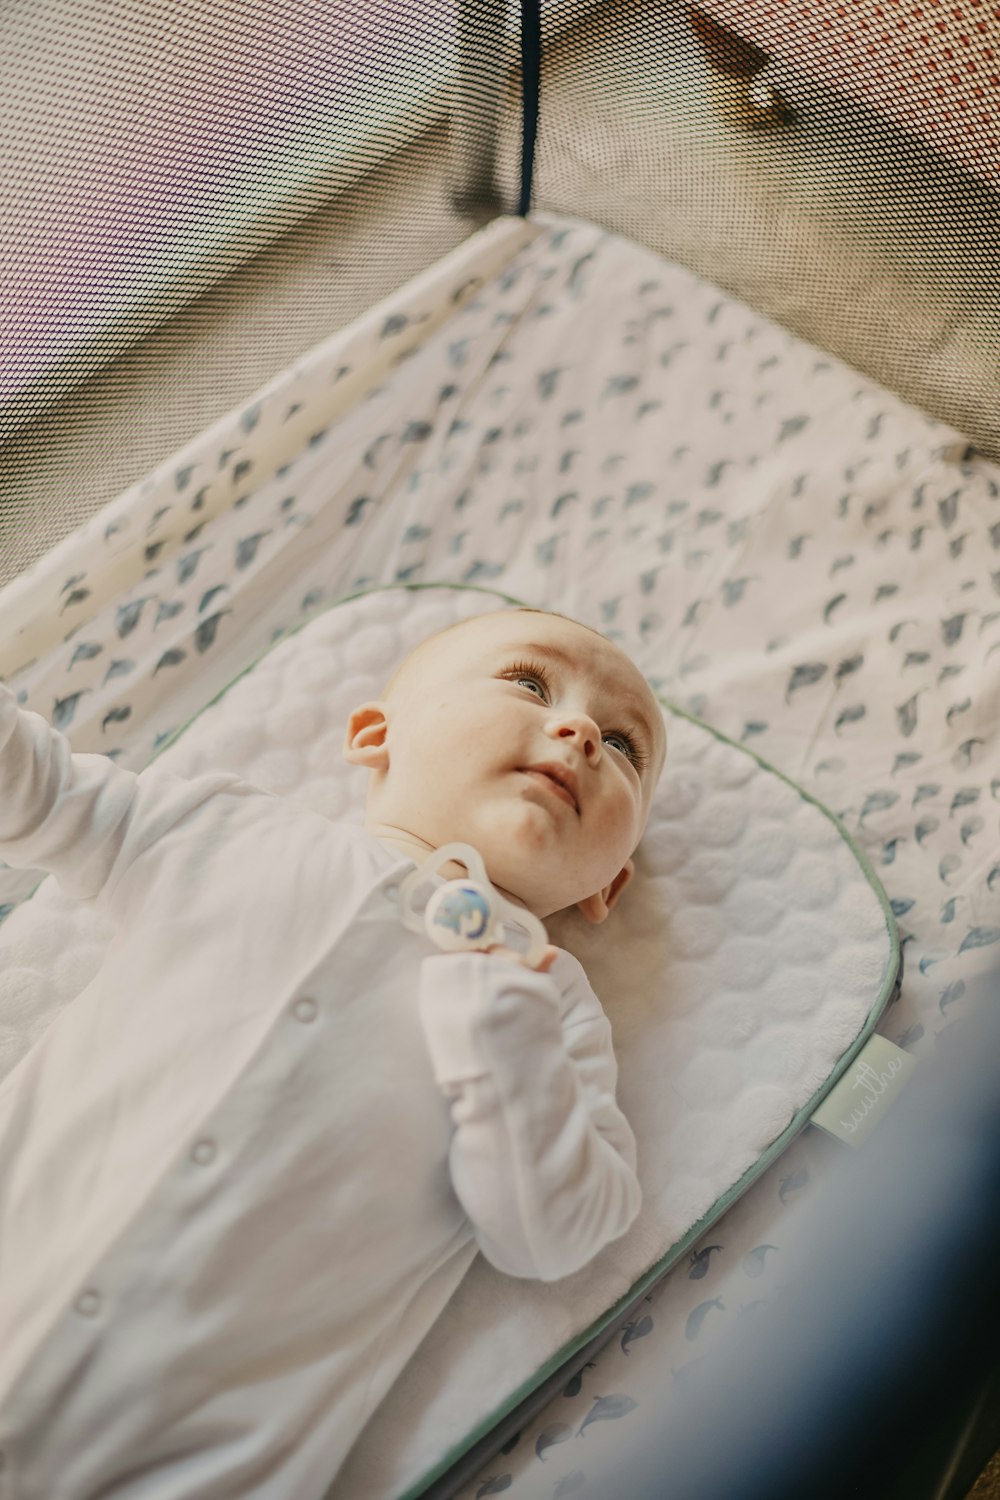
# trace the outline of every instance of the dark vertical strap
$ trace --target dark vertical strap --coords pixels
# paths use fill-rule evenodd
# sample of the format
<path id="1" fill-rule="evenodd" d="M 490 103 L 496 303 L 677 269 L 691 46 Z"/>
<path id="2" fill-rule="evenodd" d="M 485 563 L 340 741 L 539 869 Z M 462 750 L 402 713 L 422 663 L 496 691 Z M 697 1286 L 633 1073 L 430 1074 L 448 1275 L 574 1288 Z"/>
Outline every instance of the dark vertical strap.
<path id="1" fill-rule="evenodd" d="M 521 0 L 521 52 L 523 121 L 520 198 L 517 211 L 519 216 L 525 217 L 530 211 L 539 106 L 541 46 L 541 0 Z"/>

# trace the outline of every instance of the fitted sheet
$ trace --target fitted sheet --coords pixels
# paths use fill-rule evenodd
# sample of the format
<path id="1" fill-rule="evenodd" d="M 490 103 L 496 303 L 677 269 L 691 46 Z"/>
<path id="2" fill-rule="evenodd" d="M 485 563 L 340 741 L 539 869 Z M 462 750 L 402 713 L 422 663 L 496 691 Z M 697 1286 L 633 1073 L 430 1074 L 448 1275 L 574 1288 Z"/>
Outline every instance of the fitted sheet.
<path id="1" fill-rule="evenodd" d="M 919 1057 L 961 1009 L 969 978 L 989 962 L 1000 936 L 997 890 L 1000 476 L 955 434 L 675 265 L 589 224 L 542 215 L 496 223 L 325 345 L 118 500 L 0 594 L 0 671 L 28 704 L 53 717 L 78 749 L 103 750 L 139 770 L 171 734 L 274 640 L 350 591 L 401 581 L 479 582 L 576 616 L 619 640 L 662 693 L 769 760 L 839 814 L 889 892 L 907 960 L 902 994 L 880 1029 Z M 595 1442 L 626 1457 L 643 1420 L 643 1387 L 675 1379 L 775 1288 L 787 1218 L 822 1179 L 825 1158 L 807 1131 L 651 1295 L 647 1310 L 463 1494 L 490 1482 L 517 1495 L 577 1488 Z M 45 1024 L 23 984 L 5 991 L 1 1040 L 7 1065 Z M 0 908 L 8 919 L 38 880 L 0 869 Z M 45 970 L 53 954 L 27 944 L 23 968 Z"/>
<path id="2" fill-rule="evenodd" d="M 787 1143 L 876 1022 L 896 981 L 899 956 L 894 921 L 873 872 L 829 814 L 745 748 L 731 744 L 682 712 L 664 707 L 669 769 L 657 788 L 628 898 L 599 929 L 569 911 L 548 919 L 549 936 L 580 958 L 611 1016 L 619 1065 L 619 1100 L 637 1137 L 644 1206 L 634 1227 L 583 1270 L 554 1287 L 501 1275 L 480 1258 L 356 1446 L 331 1495 L 396 1496 L 448 1462 L 530 1390 L 542 1370 L 560 1366 L 607 1322 L 609 1311 L 646 1288 L 683 1252 L 686 1238 L 717 1217 Z M 362 822 L 368 775 L 341 759 L 344 726 L 352 708 L 377 696 L 414 643 L 457 619 L 510 605 L 503 596 L 474 587 L 409 588 L 401 584 L 333 606 L 277 644 L 155 755 L 167 769 L 187 777 L 222 768 L 331 818 Z M 48 878 L 0 933 L 4 977 L 51 1019 L 90 979 L 114 932 L 108 919 L 73 902 Z M 22 963 L 24 943 L 59 959 L 59 983 L 50 962 L 31 970 Z"/>

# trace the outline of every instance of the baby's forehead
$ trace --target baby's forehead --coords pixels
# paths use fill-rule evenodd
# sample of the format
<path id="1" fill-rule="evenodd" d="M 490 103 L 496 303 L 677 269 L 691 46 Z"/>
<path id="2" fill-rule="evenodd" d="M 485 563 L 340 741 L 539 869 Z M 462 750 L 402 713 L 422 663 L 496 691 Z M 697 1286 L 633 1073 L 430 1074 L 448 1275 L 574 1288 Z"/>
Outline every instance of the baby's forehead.
<path id="1" fill-rule="evenodd" d="M 466 633 L 465 645 L 484 657 L 501 652 L 528 654 L 535 651 L 609 692 L 641 703 L 649 718 L 662 724 L 661 712 L 652 690 L 640 670 L 622 650 L 597 631 L 561 616 L 519 612 L 478 618 L 463 623 L 469 630 L 451 632 L 459 642 Z M 442 646 L 447 642 L 447 632 L 441 639 Z"/>
<path id="2" fill-rule="evenodd" d="M 624 671 L 641 679 L 637 668 L 605 637 L 583 625 L 559 616 L 530 613 L 513 613 L 475 617 L 439 637 L 440 646 L 447 652 L 448 648 L 473 651 L 482 656 L 505 651 L 527 651 L 534 649 L 546 653 L 582 674 L 606 679 Z"/>

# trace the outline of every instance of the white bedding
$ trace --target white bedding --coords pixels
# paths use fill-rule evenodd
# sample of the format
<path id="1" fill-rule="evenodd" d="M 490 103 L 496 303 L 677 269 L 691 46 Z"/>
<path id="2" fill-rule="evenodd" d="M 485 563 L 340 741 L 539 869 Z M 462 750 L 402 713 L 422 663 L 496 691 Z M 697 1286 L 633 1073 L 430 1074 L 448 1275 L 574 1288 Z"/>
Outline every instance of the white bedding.
<path id="1" fill-rule="evenodd" d="M 726 1196 L 732 1196 L 810 1110 L 844 1054 L 878 1018 L 896 976 L 898 949 L 884 900 L 832 818 L 750 754 L 681 715 L 666 711 L 670 772 L 657 789 L 630 896 L 599 930 L 568 912 L 548 920 L 549 935 L 580 958 L 611 1016 L 619 1065 L 619 1099 L 639 1143 L 644 1206 L 634 1227 L 582 1271 L 554 1286 L 513 1280 L 479 1260 L 369 1426 L 331 1494 L 391 1500 L 442 1459 L 633 1288 Z M 396 589 L 371 592 L 326 612 L 280 643 L 159 753 L 165 768 L 187 777 L 223 768 L 331 817 L 361 822 L 367 774 L 345 763 L 339 753 L 348 713 L 357 703 L 375 698 L 412 644 L 446 623 L 504 605 L 502 597 L 476 589 Z M 0 932 L 0 1002 L 8 986 L 41 1017 L 51 1017 L 88 983 L 113 931 L 107 919 L 81 910 L 49 879 Z M 59 983 L 49 962 L 28 966 L 24 955 L 59 955 Z"/>
<path id="2" fill-rule="evenodd" d="M 961 1007 L 967 979 L 990 959 L 1000 935 L 998 902 L 1000 474 L 983 460 L 956 461 L 964 446 L 957 436 L 677 267 L 592 226 L 542 217 L 497 222 L 198 440 L 0 594 L 0 673 L 84 749 L 107 751 L 135 768 L 281 632 L 353 590 L 399 581 L 481 583 L 576 616 L 620 640 L 660 690 L 768 759 L 843 816 L 895 902 L 908 961 L 902 997 L 880 1029 L 919 1055 Z M 822 1174 L 823 1157 L 806 1135 L 758 1182 L 652 1298 L 648 1312 L 463 1493 L 551 1494 L 580 1487 L 592 1443 L 627 1449 L 641 1423 L 644 1381 L 661 1386 L 773 1287 L 785 1215 Z M 4 994 L 6 1066 L 42 1025 L 28 981 Z M 0 869 L 0 907 L 14 908 L 36 883 Z M 22 967 L 49 970 L 53 955 L 43 946 Z M 586 1423 L 587 1444 L 563 1442 Z"/>

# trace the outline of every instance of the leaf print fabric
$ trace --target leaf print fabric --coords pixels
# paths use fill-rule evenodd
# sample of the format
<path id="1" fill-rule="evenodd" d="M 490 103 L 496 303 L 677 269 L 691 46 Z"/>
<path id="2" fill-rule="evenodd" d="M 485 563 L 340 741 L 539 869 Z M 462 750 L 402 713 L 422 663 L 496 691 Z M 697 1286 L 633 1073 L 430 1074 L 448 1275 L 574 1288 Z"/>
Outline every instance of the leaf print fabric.
<path id="1" fill-rule="evenodd" d="M 888 890 L 904 944 L 905 983 L 881 1030 L 919 1058 L 963 1010 L 972 977 L 997 959 L 1000 935 L 1000 470 L 970 452 L 964 439 L 684 270 L 592 225 L 542 215 L 498 222 L 314 352 L 96 517 L 0 595 L 0 673 L 23 702 L 56 720 L 75 746 L 140 769 L 201 706 L 286 632 L 352 592 L 392 583 L 481 583 L 579 618 L 619 641 L 662 692 L 764 757 L 838 813 Z M 527 1428 L 512 1451 L 462 1491 L 546 1497 L 584 1489 L 589 1446 L 620 1444 L 623 1468 L 643 1410 L 643 1389 L 672 1381 L 774 1291 L 788 1215 L 822 1183 L 824 1155 L 807 1133 L 710 1232 L 710 1242 L 654 1292 L 642 1313 Z M 38 882 L 0 868 L 0 925 Z"/>

